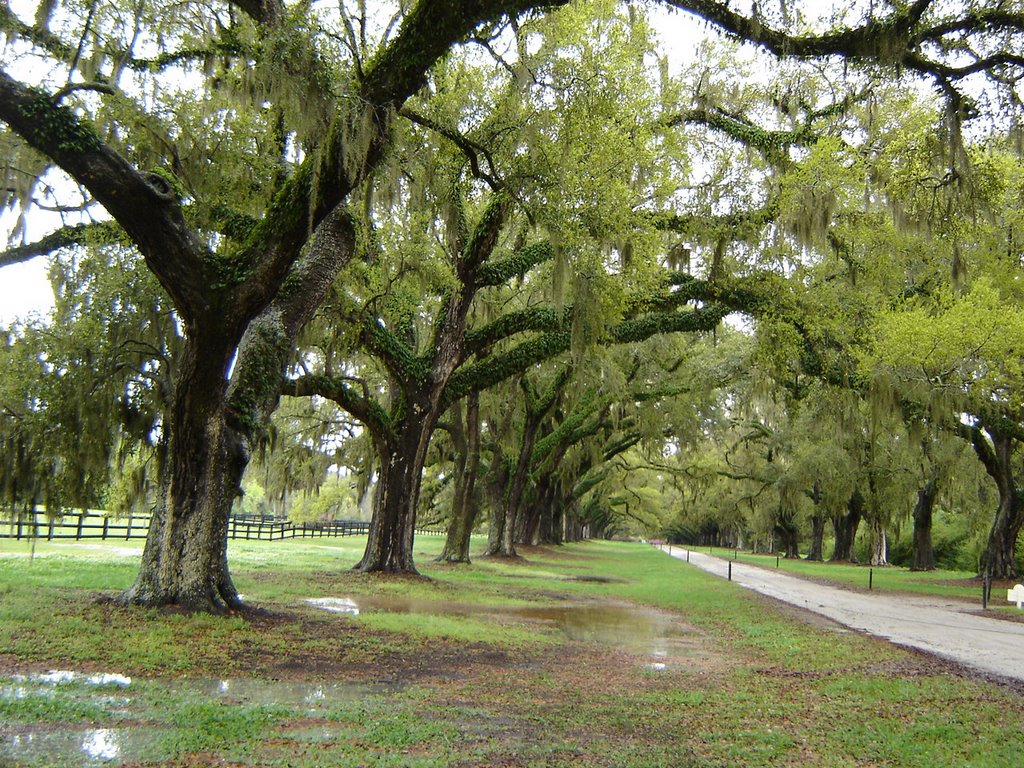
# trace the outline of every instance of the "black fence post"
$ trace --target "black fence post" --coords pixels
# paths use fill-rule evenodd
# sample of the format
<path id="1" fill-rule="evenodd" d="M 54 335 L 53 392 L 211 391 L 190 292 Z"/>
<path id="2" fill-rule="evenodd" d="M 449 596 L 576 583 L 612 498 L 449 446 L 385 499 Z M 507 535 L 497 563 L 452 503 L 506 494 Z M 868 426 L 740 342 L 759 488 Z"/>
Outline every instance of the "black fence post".
<path id="1" fill-rule="evenodd" d="M 728 580 L 731 581 L 732 579 L 732 561 L 728 561 Z"/>

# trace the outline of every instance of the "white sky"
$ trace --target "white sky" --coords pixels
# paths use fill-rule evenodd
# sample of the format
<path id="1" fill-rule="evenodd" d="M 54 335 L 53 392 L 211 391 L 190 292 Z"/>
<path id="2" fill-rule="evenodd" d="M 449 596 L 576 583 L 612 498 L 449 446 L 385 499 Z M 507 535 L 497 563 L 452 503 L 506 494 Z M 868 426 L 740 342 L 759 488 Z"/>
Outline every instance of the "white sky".
<path id="1" fill-rule="evenodd" d="M 26 318 L 32 313 L 46 314 L 53 307 L 53 295 L 47 275 L 48 263 L 45 258 L 36 258 L 31 261 L 7 266 L 0 268 L 0 327 L 9 327 L 16 318 Z M 48 233 L 43 215 L 36 221 L 27 221 L 28 236 L 29 242 Z M 6 246 L 6 235 L 13 227 L 15 216 L 9 213 L 0 217 L 0 248 Z"/>
<path id="2" fill-rule="evenodd" d="M 9 327 L 16 317 L 25 318 L 34 312 L 44 316 L 53 306 L 53 296 L 47 276 L 47 265 L 45 259 L 37 259 L 32 262 L 8 266 L 0 269 L 0 326 Z"/>

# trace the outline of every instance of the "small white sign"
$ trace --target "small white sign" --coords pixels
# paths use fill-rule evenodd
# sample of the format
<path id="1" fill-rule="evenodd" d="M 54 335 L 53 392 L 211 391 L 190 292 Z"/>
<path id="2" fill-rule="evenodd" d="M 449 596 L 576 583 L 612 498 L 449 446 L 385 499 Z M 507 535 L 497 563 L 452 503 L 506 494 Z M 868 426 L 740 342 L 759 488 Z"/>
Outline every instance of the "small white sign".
<path id="1" fill-rule="evenodd" d="M 1014 602 L 1020 610 L 1024 601 L 1024 584 L 1018 584 L 1007 591 L 1007 598 L 1008 602 Z"/>

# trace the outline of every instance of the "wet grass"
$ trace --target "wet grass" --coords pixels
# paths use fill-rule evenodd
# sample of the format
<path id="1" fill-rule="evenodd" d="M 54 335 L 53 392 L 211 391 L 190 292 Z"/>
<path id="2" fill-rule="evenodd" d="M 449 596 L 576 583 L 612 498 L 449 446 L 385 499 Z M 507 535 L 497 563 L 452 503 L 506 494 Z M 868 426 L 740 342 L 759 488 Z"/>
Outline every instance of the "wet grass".
<path id="1" fill-rule="evenodd" d="M 1024 702 L 1019 694 L 963 675 L 957 669 L 879 641 L 810 624 L 767 600 L 640 545 L 599 542 L 525 552 L 523 561 L 479 560 L 471 566 L 441 566 L 430 561 L 441 540 L 421 537 L 416 556 L 427 579 L 389 579 L 352 573 L 349 567 L 361 556 L 362 539 L 232 544 L 231 559 L 238 587 L 264 613 L 219 617 L 124 609 L 98 600 L 130 585 L 135 563 L 128 555 L 40 542 L 31 561 L 8 543 L 0 546 L 0 607 L 0 679 L 0 753 L 22 765 L 89 765 L 83 744 L 107 744 L 105 764 L 273 766 L 713 766 L 1007 766 L 1019 763 L 1019 745 L 1005 735 L 1024 732 Z M 643 606 L 676 615 L 687 644 L 658 657 L 633 647 L 567 640 L 552 623 L 530 617 L 561 604 Z M 480 610 L 330 614 L 303 602 L 310 597 L 421 601 L 426 605 L 480 606 Z M 50 668 L 120 672 L 133 677 L 128 687 L 35 681 L 10 676 Z M 17 752 L 13 743 L 59 734 L 71 734 L 59 752 Z"/>

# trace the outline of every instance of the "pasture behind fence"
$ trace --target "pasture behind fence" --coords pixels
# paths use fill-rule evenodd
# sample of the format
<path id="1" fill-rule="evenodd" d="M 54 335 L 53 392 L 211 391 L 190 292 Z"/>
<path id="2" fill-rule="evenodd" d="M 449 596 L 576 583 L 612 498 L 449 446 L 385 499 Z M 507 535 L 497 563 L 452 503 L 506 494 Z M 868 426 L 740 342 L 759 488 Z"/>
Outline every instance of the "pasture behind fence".
<path id="1" fill-rule="evenodd" d="M 120 540 L 143 539 L 147 535 L 151 518 L 150 514 L 134 514 L 123 517 L 114 517 L 92 510 L 67 513 L 57 518 L 50 518 L 42 511 L 19 515 L 0 524 L 0 539 L 28 540 Z M 332 538 L 367 535 L 369 531 L 369 522 L 339 520 L 317 523 L 295 524 L 289 521 L 254 517 L 232 516 L 228 524 L 228 538 L 255 541 L 277 541 L 289 539 Z M 416 528 L 417 535 L 443 535 L 445 531 L 432 527 Z"/>

